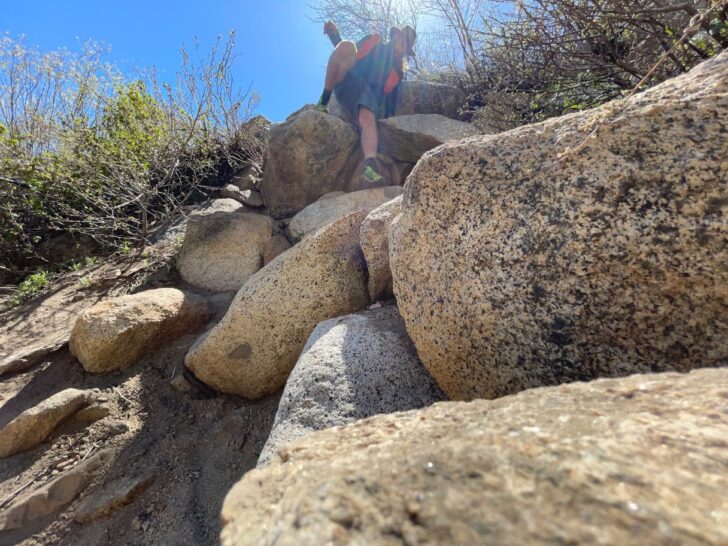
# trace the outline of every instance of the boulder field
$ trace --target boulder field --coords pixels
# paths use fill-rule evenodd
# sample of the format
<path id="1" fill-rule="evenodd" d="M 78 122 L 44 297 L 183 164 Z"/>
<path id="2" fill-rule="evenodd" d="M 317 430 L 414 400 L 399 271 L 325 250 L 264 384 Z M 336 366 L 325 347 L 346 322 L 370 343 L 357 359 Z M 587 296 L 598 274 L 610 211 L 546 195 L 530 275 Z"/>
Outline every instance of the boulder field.
<path id="1" fill-rule="evenodd" d="M 142 284 L 117 282 L 117 292 L 65 288 L 63 299 L 48 298 L 48 305 L 65 311 L 39 324 L 32 313 L 0 328 L 4 345 L 0 359 L 0 453 L 1 463 L 0 542 L 218 544 L 222 504 L 222 544 L 316 545 L 321 544 L 728 544 L 728 368 L 728 221 L 728 52 L 686 74 L 622 101 L 500 134 L 482 135 L 462 117 L 463 92 L 427 82 L 404 82 L 398 115 L 380 121 L 381 188 L 362 184 L 359 134 L 347 120 L 306 106 L 278 125 L 259 117 L 247 124 L 268 144 L 264 156 L 236 166 L 209 187 L 209 200 L 186 212 L 167 233 L 169 251 Z M 99 279 L 125 279 L 127 264 Z"/>

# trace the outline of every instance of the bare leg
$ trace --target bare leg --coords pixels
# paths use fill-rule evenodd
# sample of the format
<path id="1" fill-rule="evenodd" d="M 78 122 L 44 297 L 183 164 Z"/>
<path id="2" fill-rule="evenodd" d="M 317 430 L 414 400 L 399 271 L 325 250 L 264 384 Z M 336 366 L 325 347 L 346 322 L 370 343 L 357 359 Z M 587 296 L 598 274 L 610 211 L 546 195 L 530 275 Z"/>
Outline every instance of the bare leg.
<path id="1" fill-rule="evenodd" d="M 327 67 L 324 89 L 330 91 L 339 83 L 343 80 L 349 70 L 353 67 L 356 62 L 356 45 L 350 41 L 343 41 L 338 44 L 330 57 Z"/>
<path id="2" fill-rule="evenodd" d="M 359 125 L 361 129 L 361 145 L 363 153 L 365 159 L 374 158 L 376 157 L 378 142 L 378 138 L 376 118 L 372 111 L 364 107 L 360 106 L 359 109 Z"/>

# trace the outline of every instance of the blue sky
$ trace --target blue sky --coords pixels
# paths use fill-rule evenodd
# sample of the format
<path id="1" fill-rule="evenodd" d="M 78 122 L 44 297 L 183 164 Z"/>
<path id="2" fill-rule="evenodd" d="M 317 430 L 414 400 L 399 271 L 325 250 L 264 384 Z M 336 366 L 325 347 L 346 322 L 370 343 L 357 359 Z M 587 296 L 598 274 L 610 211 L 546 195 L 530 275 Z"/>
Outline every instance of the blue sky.
<path id="1" fill-rule="evenodd" d="M 124 71 L 155 65 L 162 75 L 173 75 L 179 66 L 179 47 L 184 43 L 191 46 L 193 36 L 198 36 L 203 46 L 210 46 L 220 34 L 226 34 L 234 28 L 237 32 L 237 52 L 241 55 L 236 63 L 235 76 L 237 83 L 244 87 L 252 82 L 252 88 L 260 94 L 261 101 L 258 112 L 275 121 L 279 121 L 307 102 L 316 102 L 321 91 L 325 66 L 332 45 L 322 33 L 321 24 L 310 21 L 311 11 L 305 0 L 175 0 L 12 0 L 3 3 L 0 19 L 0 32 L 9 32 L 12 36 L 25 35 L 28 43 L 46 50 L 64 47 L 75 50 L 84 40 L 91 39 L 110 45 L 112 50 L 108 60 L 118 62 Z"/>

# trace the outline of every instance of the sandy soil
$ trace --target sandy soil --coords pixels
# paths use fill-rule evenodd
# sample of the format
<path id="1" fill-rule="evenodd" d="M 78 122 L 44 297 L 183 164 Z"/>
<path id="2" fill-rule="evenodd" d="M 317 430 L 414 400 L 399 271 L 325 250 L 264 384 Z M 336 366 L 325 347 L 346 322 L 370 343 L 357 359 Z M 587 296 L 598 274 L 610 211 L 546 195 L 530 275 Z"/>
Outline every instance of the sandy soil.
<path id="1" fill-rule="evenodd" d="M 25 492 L 36 488 L 97 450 L 109 447 L 116 449 L 112 462 L 103 469 L 75 502 L 59 513 L 18 531 L 0 533 L 0 544 L 41 545 L 217 544 L 220 527 L 219 512 L 226 492 L 248 470 L 254 467 L 270 430 L 280 394 L 255 402 L 229 396 L 215 396 L 196 388 L 184 393 L 171 386 L 172 379 L 181 374 L 185 352 L 201 333 L 183 337 L 126 370 L 102 375 L 87 374 L 62 343 L 76 311 L 73 302 L 89 303 L 79 296 L 87 287 L 67 285 L 31 304 L 34 314 L 18 308 L 14 319 L 7 313 L 0 315 L 0 336 L 5 354 L 45 342 L 46 337 L 58 336 L 62 348 L 43 356 L 29 371 L 0 376 L 0 426 L 43 399 L 66 388 L 97 389 L 107 400 L 110 415 L 91 423 L 72 418 L 59 427 L 46 442 L 32 450 L 0 461 L 0 504 L 4 504 L 20 488 L 30 483 Z M 117 477 L 143 475 L 154 474 L 154 482 L 139 498 L 108 516 L 83 525 L 74 522 L 74 510 L 86 496 L 105 488 Z M 123 291 L 119 276 L 112 276 L 113 290 L 98 284 L 92 299 L 100 299 L 105 291 Z M 177 283 L 173 275 L 161 275 L 146 286 L 162 286 Z M 231 297 L 214 296 L 218 309 L 217 320 L 222 316 Z M 37 312 L 45 308 L 53 312 Z"/>

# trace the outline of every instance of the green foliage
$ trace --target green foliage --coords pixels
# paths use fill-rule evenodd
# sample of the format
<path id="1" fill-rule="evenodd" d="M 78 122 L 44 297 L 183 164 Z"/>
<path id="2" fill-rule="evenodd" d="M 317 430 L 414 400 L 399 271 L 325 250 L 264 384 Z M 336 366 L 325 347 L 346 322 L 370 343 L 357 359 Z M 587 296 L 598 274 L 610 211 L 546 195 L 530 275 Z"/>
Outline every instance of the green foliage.
<path id="1" fill-rule="evenodd" d="M 78 54 L 65 51 L 45 53 L 0 34 L 0 282 L 13 282 L 38 266 L 56 268 L 61 265 L 52 261 L 52 240 L 60 235 L 73 240 L 91 240 L 101 253 L 128 252 L 164 226 L 188 201 L 205 197 L 199 186 L 212 185 L 218 178 L 236 170 L 262 150 L 261 140 L 244 130 L 258 96 L 236 89 L 231 79 L 234 39 L 232 33 L 227 42 L 219 41 L 207 56 L 196 48 L 193 56 L 183 50 L 183 62 L 176 86 L 162 85 L 153 79 L 127 80 L 112 66 L 103 62 L 104 49 L 89 43 Z"/>
<path id="2" fill-rule="evenodd" d="M 81 271 L 81 270 L 92 267 L 98 263 L 98 258 L 94 256 L 87 256 L 80 260 L 74 261 L 71 265 L 71 270 L 75 272 Z"/>
<path id="3" fill-rule="evenodd" d="M 16 299 L 16 303 L 19 303 L 28 299 L 29 299 L 43 291 L 50 284 L 50 276 L 48 272 L 44 270 L 41 270 L 28 276 L 19 284 Z"/>
<path id="4" fill-rule="evenodd" d="M 120 246 L 119 248 L 119 252 L 124 255 L 129 255 L 131 254 L 133 250 L 133 246 L 127 241 L 123 241 Z"/>
<path id="5" fill-rule="evenodd" d="M 169 136 L 166 128 L 164 111 L 154 97 L 147 92 L 145 82 L 137 81 L 123 86 L 119 86 L 103 112 L 96 143 L 105 155 L 116 160 L 127 158 L 146 169 L 151 167 L 154 152 L 164 145 Z"/>

